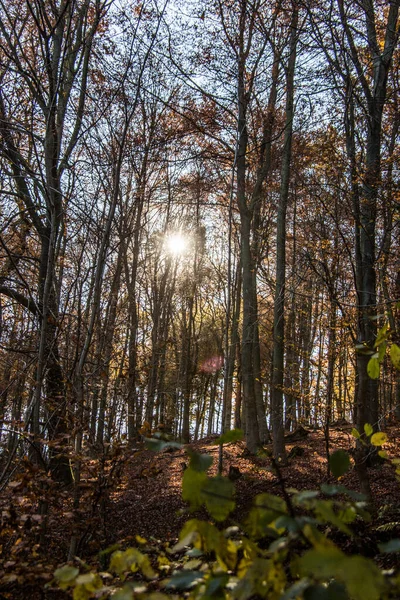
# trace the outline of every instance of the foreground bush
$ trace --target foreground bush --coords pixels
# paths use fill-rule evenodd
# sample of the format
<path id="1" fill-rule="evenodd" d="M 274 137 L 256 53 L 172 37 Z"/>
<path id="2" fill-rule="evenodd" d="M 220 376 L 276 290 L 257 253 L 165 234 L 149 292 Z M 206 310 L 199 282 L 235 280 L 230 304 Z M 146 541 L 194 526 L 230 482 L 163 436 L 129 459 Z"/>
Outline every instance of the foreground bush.
<path id="1" fill-rule="evenodd" d="M 182 494 L 193 511 L 205 505 L 211 521 L 191 519 L 184 525 L 178 543 L 171 548 L 136 537 L 137 547 L 105 550 L 101 557 L 103 563 L 110 557 L 108 571 L 95 572 L 87 566 L 78 567 L 67 565 L 55 571 L 55 580 L 62 590 L 71 590 L 74 600 L 111 597 L 115 600 L 161 600 L 187 598 L 191 600 L 246 600 L 252 598 L 264 598 L 270 600 L 381 600 L 400 598 L 400 572 L 381 570 L 374 561 L 359 554 L 345 554 L 332 540 L 336 537 L 359 538 L 360 524 L 371 519 L 366 507 L 365 498 L 340 484 L 324 485 L 318 490 L 299 491 L 285 488 L 278 463 L 271 462 L 281 486 L 282 497 L 265 493 L 255 496 L 252 508 L 242 524 L 224 526 L 235 507 L 233 482 L 220 474 L 211 478 L 207 473 L 212 463 L 212 457 L 188 451 L 190 460 L 183 477 Z M 331 455 L 330 464 L 333 475 L 339 479 L 350 467 L 350 457 L 341 450 Z M 377 446 L 385 444 L 385 434 L 374 434 L 368 426 L 362 435 L 354 431 L 355 437 Z M 400 552 L 400 539 L 395 539 L 379 546 L 380 553 Z M 240 439 L 240 431 L 233 431 L 219 438 L 220 445 Z M 165 442 L 150 440 L 148 444 L 156 450 L 165 447 Z M 382 458 L 388 460 L 386 453 L 381 451 Z M 394 467 L 398 469 L 398 461 L 393 460 Z M 362 538 L 357 541 L 362 546 Z"/>

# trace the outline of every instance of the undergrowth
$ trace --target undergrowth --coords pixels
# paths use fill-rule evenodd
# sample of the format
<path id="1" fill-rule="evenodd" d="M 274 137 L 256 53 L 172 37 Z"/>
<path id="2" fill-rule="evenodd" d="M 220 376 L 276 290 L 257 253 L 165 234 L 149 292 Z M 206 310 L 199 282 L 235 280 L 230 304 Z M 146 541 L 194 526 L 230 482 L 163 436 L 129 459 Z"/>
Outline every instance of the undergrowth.
<path id="1" fill-rule="evenodd" d="M 330 459 L 330 468 L 337 481 L 334 485 L 323 484 L 320 489 L 301 491 L 285 487 L 279 464 L 271 458 L 271 465 L 281 486 L 281 496 L 264 493 L 255 496 L 251 510 L 241 523 L 233 523 L 231 515 L 235 508 L 234 485 L 230 479 L 221 475 L 210 477 L 208 471 L 212 463 L 212 456 L 187 450 L 189 463 L 183 474 L 182 493 L 192 512 L 205 506 L 210 520 L 189 519 L 182 529 L 178 543 L 172 547 L 136 536 L 135 545 L 129 548 L 111 547 L 100 554 L 101 569 L 95 570 L 81 561 L 61 567 L 55 573 L 55 581 L 60 589 L 69 591 L 75 600 L 110 597 L 114 600 L 162 600 L 187 598 L 191 600 L 245 600 L 259 598 L 270 600 L 386 600 L 400 598 L 400 571 L 381 569 L 372 559 L 360 553 L 346 553 L 333 541 L 345 537 L 350 541 L 356 539 L 358 548 L 368 541 L 363 539 L 360 524 L 372 520 L 366 501 L 362 495 L 343 486 L 339 480 L 351 466 L 350 456 L 342 450 L 333 453 Z M 379 447 L 386 443 L 385 433 L 374 433 L 368 424 L 362 434 L 353 429 L 353 436 L 361 443 Z M 400 539 L 395 538 L 378 545 L 381 555 L 400 551 Z M 222 456 L 223 444 L 240 440 L 242 432 L 234 430 L 218 438 Z M 152 438 L 147 445 L 154 450 L 161 450 L 172 443 Z M 399 459 L 391 460 L 382 449 L 379 453 L 384 460 L 389 460 L 400 476 Z"/>

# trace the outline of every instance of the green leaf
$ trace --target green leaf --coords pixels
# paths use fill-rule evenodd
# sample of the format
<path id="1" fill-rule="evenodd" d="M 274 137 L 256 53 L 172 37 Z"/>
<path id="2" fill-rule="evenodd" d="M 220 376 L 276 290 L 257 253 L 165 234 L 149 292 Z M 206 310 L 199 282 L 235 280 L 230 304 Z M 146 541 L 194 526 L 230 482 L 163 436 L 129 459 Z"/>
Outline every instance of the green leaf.
<path id="1" fill-rule="evenodd" d="M 351 430 L 351 434 L 354 438 L 358 439 L 360 438 L 360 434 L 358 430 L 354 428 Z"/>
<path id="2" fill-rule="evenodd" d="M 142 553 L 136 548 L 128 548 L 127 550 L 114 552 L 111 558 L 110 565 L 110 570 L 117 573 L 124 580 L 126 573 L 130 572 L 134 573 L 140 570 L 147 579 L 154 579 L 156 575 L 152 567 L 148 556 Z"/>
<path id="3" fill-rule="evenodd" d="M 204 575 L 201 571 L 182 571 L 175 573 L 169 581 L 166 586 L 167 589 L 173 588 L 180 589 L 187 589 L 191 587 L 203 579 Z"/>
<path id="4" fill-rule="evenodd" d="M 207 582 L 205 588 L 203 598 L 215 598 L 219 597 L 223 598 L 225 597 L 223 593 L 217 595 L 218 592 L 222 591 L 225 587 L 229 580 L 229 575 L 225 573 L 217 576 L 210 577 Z"/>
<path id="5" fill-rule="evenodd" d="M 378 432 L 374 434 L 373 434 L 371 438 L 371 444 L 376 447 L 384 445 L 387 441 L 388 439 L 386 434 L 382 432 Z"/>
<path id="6" fill-rule="evenodd" d="M 379 549 L 381 553 L 389 553 L 400 552 L 400 538 L 396 538 L 389 541 L 389 542 L 378 544 Z"/>
<path id="7" fill-rule="evenodd" d="M 277 537 L 278 533 L 277 529 L 274 525 L 274 523 L 278 518 L 287 514 L 287 507 L 284 500 L 276 496 L 267 493 L 263 493 L 256 496 L 253 507 L 248 516 L 246 522 L 246 528 L 251 536 L 255 538 L 272 537 Z"/>
<path id="8" fill-rule="evenodd" d="M 239 429 L 234 429 L 229 431 L 228 431 L 221 435 L 216 441 L 216 443 L 221 445 L 224 444 L 228 443 L 235 442 L 242 440 L 244 436 L 243 430 Z"/>
<path id="9" fill-rule="evenodd" d="M 379 362 L 382 363 L 383 360 L 385 356 L 387 347 L 387 342 L 385 341 L 379 345 L 378 353 L 378 357 L 377 357 Z"/>
<path id="10" fill-rule="evenodd" d="M 337 484 L 323 484 L 322 483 L 321 488 L 322 493 L 327 495 L 332 496 L 339 494 L 340 494 L 346 491 L 346 489 L 344 486 Z"/>
<path id="11" fill-rule="evenodd" d="M 196 548 L 192 548 L 185 553 L 186 556 L 191 557 L 202 557 L 204 554 L 201 550 Z"/>
<path id="12" fill-rule="evenodd" d="M 334 579 L 345 584 L 350 595 L 353 600 L 380 600 L 382 591 L 384 586 L 384 579 L 382 574 L 378 567 L 372 561 L 360 556 L 356 556 L 348 557 L 337 548 L 332 546 L 320 546 L 307 552 L 299 559 L 299 566 L 302 575 L 310 575 L 322 581 L 327 581 Z"/>
<path id="13" fill-rule="evenodd" d="M 189 466 L 184 473 L 182 483 L 182 496 L 185 501 L 189 502 L 192 509 L 194 510 L 198 508 L 202 505 L 204 500 L 202 495 L 202 491 L 208 479 L 205 472 L 193 469 Z"/>
<path id="14" fill-rule="evenodd" d="M 378 347 L 381 343 L 387 339 L 387 334 L 389 326 L 389 322 L 386 322 L 383 326 L 378 332 L 374 347 Z"/>
<path id="15" fill-rule="evenodd" d="M 364 431 L 368 438 L 369 437 L 373 434 L 373 428 L 370 424 L 366 423 L 364 426 Z"/>
<path id="16" fill-rule="evenodd" d="M 161 451 L 167 448 L 175 448 L 179 449 L 183 447 L 182 445 L 176 442 L 164 441 L 159 439 L 153 438 L 145 438 L 145 446 L 150 450 L 157 452 Z"/>
<path id="17" fill-rule="evenodd" d="M 303 597 L 302 594 L 309 587 L 310 583 L 307 577 L 295 583 L 281 596 L 280 600 L 296 600 L 301 597 Z"/>
<path id="18" fill-rule="evenodd" d="M 112 600 L 133 600 L 134 598 L 134 592 L 131 586 L 126 585 L 121 589 L 119 590 L 111 596 Z"/>
<path id="19" fill-rule="evenodd" d="M 223 559 L 224 564 L 229 566 L 228 568 L 233 569 L 236 563 L 237 548 L 231 540 L 227 540 L 224 536 L 215 526 L 210 523 L 196 519 L 191 519 L 186 522 L 181 531 L 178 544 L 174 546 L 173 551 L 179 551 L 183 549 L 187 546 L 193 544 L 195 549 L 203 553 L 208 553 L 215 552 L 219 562 Z M 189 553 L 193 556 L 193 551 Z"/>
<path id="20" fill-rule="evenodd" d="M 348 535 L 352 535 L 350 529 L 347 527 L 346 522 L 349 522 L 349 518 L 347 514 L 336 514 L 333 507 L 333 500 L 321 500 L 316 503 L 315 512 L 316 516 L 320 521 L 332 524 L 333 525 Z M 357 516 L 353 512 L 353 520 Z"/>
<path id="21" fill-rule="evenodd" d="M 316 490 L 306 490 L 299 492 L 294 495 L 293 499 L 297 504 L 301 504 L 315 498 L 319 496 L 320 492 Z"/>
<path id="22" fill-rule="evenodd" d="M 202 491 L 206 506 L 212 517 L 218 521 L 222 521 L 226 519 L 229 514 L 235 509 L 235 503 L 233 498 L 234 492 L 234 485 L 227 477 L 218 476 L 208 480 L 204 486 Z"/>
<path id="23" fill-rule="evenodd" d="M 307 576 L 311 575 L 320 580 L 328 580 L 335 577 L 338 567 L 342 562 L 345 555 L 337 548 L 333 546 L 318 546 L 318 548 L 309 550 L 299 559 L 298 563 L 301 575 Z"/>
<path id="24" fill-rule="evenodd" d="M 338 516 L 341 521 L 346 524 L 351 523 L 353 523 L 357 516 L 357 512 L 355 507 L 353 506 L 343 506 L 338 512 Z"/>
<path id="25" fill-rule="evenodd" d="M 282 529 L 286 529 L 289 533 L 293 533 L 298 532 L 301 528 L 300 519 L 293 518 L 286 515 L 282 515 L 275 520 L 275 525 L 278 530 Z"/>
<path id="26" fill-rule="evenodd" d="M 340 484 L 321 484 L 321 492 L 327 495 L 332 496 L 339 494 L 345 494 L 354 500 L 358 502 L 362 502 L 366 501 L 365 495 L 355 491 L 351 490 Z"/>
<path id="27" fill-rule="evenodd" d="M 88 591 L 94 592 L 99 589 L 102 585 L 101 580 L 97 573 L 90 572 L 83 574 L 79 575 L 76 580 L 77 585 L 84 587 Z"/>
<path id="28" fill-rule="evenodd" d="M 271 494 L 265 493 L 256 495 L 254 503 L 256 507 L 276 511 L 278 515 L 287 513 L 287 506 L 285 501 L 281 498 L 277 496 Z"/>
<path id="29" fill-rule="evenodd" d="M 400 348 L 397 344 L 393 343 L 391 346 L 390 351 L 390 358 L 395 368 L 400 370 Z"/>
<path id="30" fill-rule="evenodd" d="M 367 367 L 367 372 L 370 378 L 373 379 L 377 379 L 379 378 L 380 370 L 380 366 L 379 361 L 377 358 L 373 357 L 369 360 Z"/>
<path id="31" fill-rule="evenodd" d="M 284 551 L 288 547 L 290 542 L 290 538 L 282 536 L 272 542 L 271 543 L 268 548 L 268 552 L 275 553 L 280 551 Z"/>
<path id="32" fill-rule="evenodd" d="M 79 574 L 79 569 L 75 567 L 67 565 L 65 565 L 57 569 L 54 574 L 55 579 L 59 582 L 60 586 L 64 589 L 69 586 L 72 585 L 74 581 Z"/>
<path id="33" fill-rule="evenodd" d="M 346 592 L 345 588 L 341 583 L 335 582 L 331 582 L 327 588 L 326 589 L 328 593 L 326 600 L 349 600 L 349 598 Z"/>
<path id="34" fill-rule="evenodd" d="M 188 450 L 188 452 L 190 459 L 189 467 L 194 470 L 200 472 L 206 472 L 209 468 L 213 462 L 213 458 L 211 455 L 198 453 Z"/>
<path id="35" fill-rule="evenodd" d="M 305 592 L 303 596 L 304 600 L 349 600 L 349 596 L 347 595 L 345 587 L 341 584 L 336 582 L 332 582 L 329 586 L 318 585 L 314 585 L 308 588 Z"/>
<path id="36" fill-rule="evenodd" d="M 197 569 L 201 566 L 202 562 L 201 560 L 197 558 L 194 558 L 183 564 L 183 569 L 186 570 L 192 571 Z"/>
<path id="37" fill-rule="evenodd" d="M 330 456 L 329 461 L 330 468 L 334 477 L 338 478 L 342 476 L 349 470 L 350 466 L 350 458 L 347 452 L 343 450 L 337 450 Z"/>
<path id="38" fill-rule="evenodd" d="M 87 573 L 78 576 L 76 580 L 76 585 L 73 592 L 73 600 L 87 600 L 95 595 L 95 593 L 103 587 L 102 582 L 98 574 L 94 573 Z"/>
<path id="39" fill-rule="evenodd" d="M 244 559 L 241 561 L 238 574 L 240 579 L 234 591 L 233 597 L 237 600 L 247 600 L 252 597 L 255 598 L 263 598 L 266 600 L 277 600 L 281 597 L 286 585 L 286 575 L 282 564 L 273 560 L 268 560 L 261 558 L 255 558 L 250 561 Z"/>
<path id="40" fill-rule="evenodd" d="M 226 539 L 222 533 L 215 526 L 207 522 L 193 519 L 186 522 L 180 534 L 180 541 L 174 549 L 182 549 L 183 545 L 194 544 L 195 548 L 205 553 L 209 553 L 214 552 L 220 566 L 224 570 L 235 569 L 237 558 L 237 548 L 235 544 L 232 540 Z"/>
<path id="41" fill-rule="evenodd" d="M 375 565 L 373 561 L 361 556 L 353 556 L 344 561 L 343 566 L 343 573 L 338 574 L 338 579 L 340 578 L 345 584 L 350 595 L 355 600 L 381 600 L 382 596 L 381 593 L 384 587 L 384 578 L 379 568 Z"/>

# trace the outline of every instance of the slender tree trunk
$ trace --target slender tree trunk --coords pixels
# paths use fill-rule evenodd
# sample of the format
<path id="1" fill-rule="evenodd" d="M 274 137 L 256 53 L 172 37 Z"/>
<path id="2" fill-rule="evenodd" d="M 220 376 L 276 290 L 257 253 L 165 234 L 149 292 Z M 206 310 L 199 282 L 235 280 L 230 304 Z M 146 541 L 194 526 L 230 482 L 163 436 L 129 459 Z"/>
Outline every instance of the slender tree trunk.
<path id="1" fill-rule="evenodd" d="M 242 343 L 241 366 L 243 389 L 243 400 L 246 419 L 246 445 L 250 452 L 255 453 L 260 445 L 259 429 L 255 391 L 255 379 L 253 357 L 254 333 L 254 320 L 255 314 L 254 310 L 252 289 L 253 283 L 253 274 L 252 276 L 253 263 L 251 255 L 250 235 L 251 229 L 251 217 L 247 214 L 242 214 L 241 219 L 241 258 L 243 269 L 243 320 Z"/>
<path id="2" fill-rule="evenodd" d="M 237 348 L 239 341 L 239 324 L 241 304 L 241 288 L 242 290 L 241 273 L 242 269 L 240 260 L 237 265 L 236 280 L 236 292 L 233 305 L 233 312 L 232 323 L 230 333 L 230 343 L 228 349 L 228 353 L 224 386 L 224 417 L 223 430 L 227 431 L 231 429 L 232 413 L 233 382 L 237 352 Z"/>
<path id="3" fill-rule="evenodd" d="M 329 464 L 330 450 L 329 441 L 330 427 L 333 415 L 333 407 L 335 376 L 336 352 L 336 337 L 337 315 L 335 300 L 331 297 L 330 308 L 329 323 L 328 346 L 328 361 L 327 384 L 326 398 L 325 417 L 325 421 L 324 425 L 325 429 L 325 433 L 326 455 L 328 463 L 328 477 L 330 473 Z"/>
<path id="4" fill-rule="evenodd" d="M 109 306 L 107 313 L 106 321 L 104 325 L 105 332 L 104 347 L 104 354 L 102 370 L 103 378 L 102 388 L 99 407 L 97 434 L 96 441 L 99 446 L 103 446 L 105 427 L 105 420 L 110 378 L 110 365 L 113 354 L 113 344 L 117 313 L 117 307 L 123 263 L 122 262 L 122 245 L 120 249 L 117 259 L 116 269 L 114 275 L 110 292 Z"/>
<path id="5" fill-rule="evenodd" d="M 276 282 L 274 308 L 273 357 L 272 385 L 271 394 L 271 417 L 273 440 L 273 451 L 276 460 L 286 463 L 283 416 L 284 412 L 283 400 L 285 340 L 284 336 L 286 265 L 286 218 L 291 168 L 293 123 L 294 113 L 294 78 L 296 57 L 297 37 L 298 9 L 295 4 L 291 21 L 290 52 L 286 76 L 286 117 L 281 175 L 281 185 L 277 219 Z"/>
<path id="6" fill-rule="evenodd" d="M 237 348 L 237 378 L 235 392 L 235 401 L 234 416 L 235 428 L 242 428 L 245 432 L 245 418 L 243 413 L 242 390 L 242 379 L 241 360 L 240 343 L 240 339 Z"/>
<path id="7" fill-rule="evenodd" d="M 137 296 L 136 285 L 142 226 L 142 218 L 144 202 L 144 190 L 140 192 L 136 207 L 137 212 L 135 220 L 132 256 L 128 257 L 128 249 L 126 244 L 124 244 L 124 268 L 127 285 L 129 314 L 128 329 L 128 380 L 127 403 L 127 418 L 128 442 L 131 446 L 137 438 L 138 434 L 138 430 L 141 424 L 137 419 L 137 414 L 139 402 L 137 386 L 137 358 L 138 330 L 139 324 L 138 319 Z"/>

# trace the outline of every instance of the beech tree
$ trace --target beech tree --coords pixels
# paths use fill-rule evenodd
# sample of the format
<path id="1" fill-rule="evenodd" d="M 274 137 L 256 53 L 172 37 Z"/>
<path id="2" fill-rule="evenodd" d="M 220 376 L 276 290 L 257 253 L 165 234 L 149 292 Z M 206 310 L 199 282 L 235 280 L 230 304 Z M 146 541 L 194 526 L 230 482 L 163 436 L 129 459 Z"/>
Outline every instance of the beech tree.
<path id="1" fill-rule="evenodd" d="M 58 262 L 65 220 L 65 209 L 69 199 L 68 181 L 71 173 L 71 159 L 80 134 L 85 107 L 87 85 L 94 38 L 110 5 L 103 0 L 63 1 L 49 4 L 44 9 L 42 2 L 1 2 L 0 14 L 2 86 L 0 94 L 1 154 L 7 174 L 8 199 L 22 217 L 21 224 L 26 233 L 28 222 L 34 237 L 35 253 L 35 275 L 33 281 L 27 283 L 21 270 L 11 265 L 0 290 L 3 296 L 8 296 L 33 313 L 38 321 L 38 353 L 36 369 L 36 390 L 29 407 L 26 420 L 39 440 L 40 433 L 38 416 L 45 391 L 46 429 L 50 440 L 66 433 L 64 380 L 58 346 L 58 337 L 60 324 Z M 69 462 L 60 454 L 53 450 L 50 463 L 54 476 L 64 481 L 70 481 Z M 15 100 L 22 96 L 24 101 L 15 105 Z"/>
<path id="2" fill-rule="evenodd" d="M 379 421 L 378 388 L 377 380 L 370 377 L 367 368 L 374 346 L 377 330 L 377 234 L 378 204 L 381 192 L 382 173 L 381 169 L 382 131 L 385 108 L 388 102 L 388 80 L 399 38 L 399 5 L 394 1 L 387 9 L 370 0 L 355 5 L 342 0 L 338 0 L 326 23 L 330 43 L 326 44 L 326 37 L 320 40 L 332 72 L 345 90 L 345 109 L 344 116 L 352 191 L 355 231 L 354 235 L 355 279 L 357 299 L 357 346 L 355 407 L 357 425 L 361 431 L 367 422 L 376 427 Z M 370 492 L 365 475 L 364 449 L 359 445 L 358 468 L 368 496 Z M 322 31 L 316 22 L 320 17 L 317 9 L 315 19 L 317 31 Z M 344 37 L 337 35 L 338 27 L 344 32 Z M 360 165 L 360 151 L 364 152 L 363 159 Z M 356 133 L 356 128 L 361 125 L 361 131 Z M 360 122 L 356 114 L 362 114 Z"/>
<path id="3" fill-rule="evenodd" d="M 284 416 L 283 397 L 285 344 L 284 339 L 286 264 L 286 217 L 289 192 L 294 111 L 294 82 L 297 44 L 298 38 L 298 7 L 293 5 L 290 29 L 289 57 L 286 69 L 286 90 L 285 127 L 281 174 L 281 185 L 277 219 L 276 248 L 276 273 L 274 311 L 274 337 L 272 373 L 271 406 L 271 417 L 273 437 L 274 454 L 277 459 L 285 462 L 284 431 Z"/>

